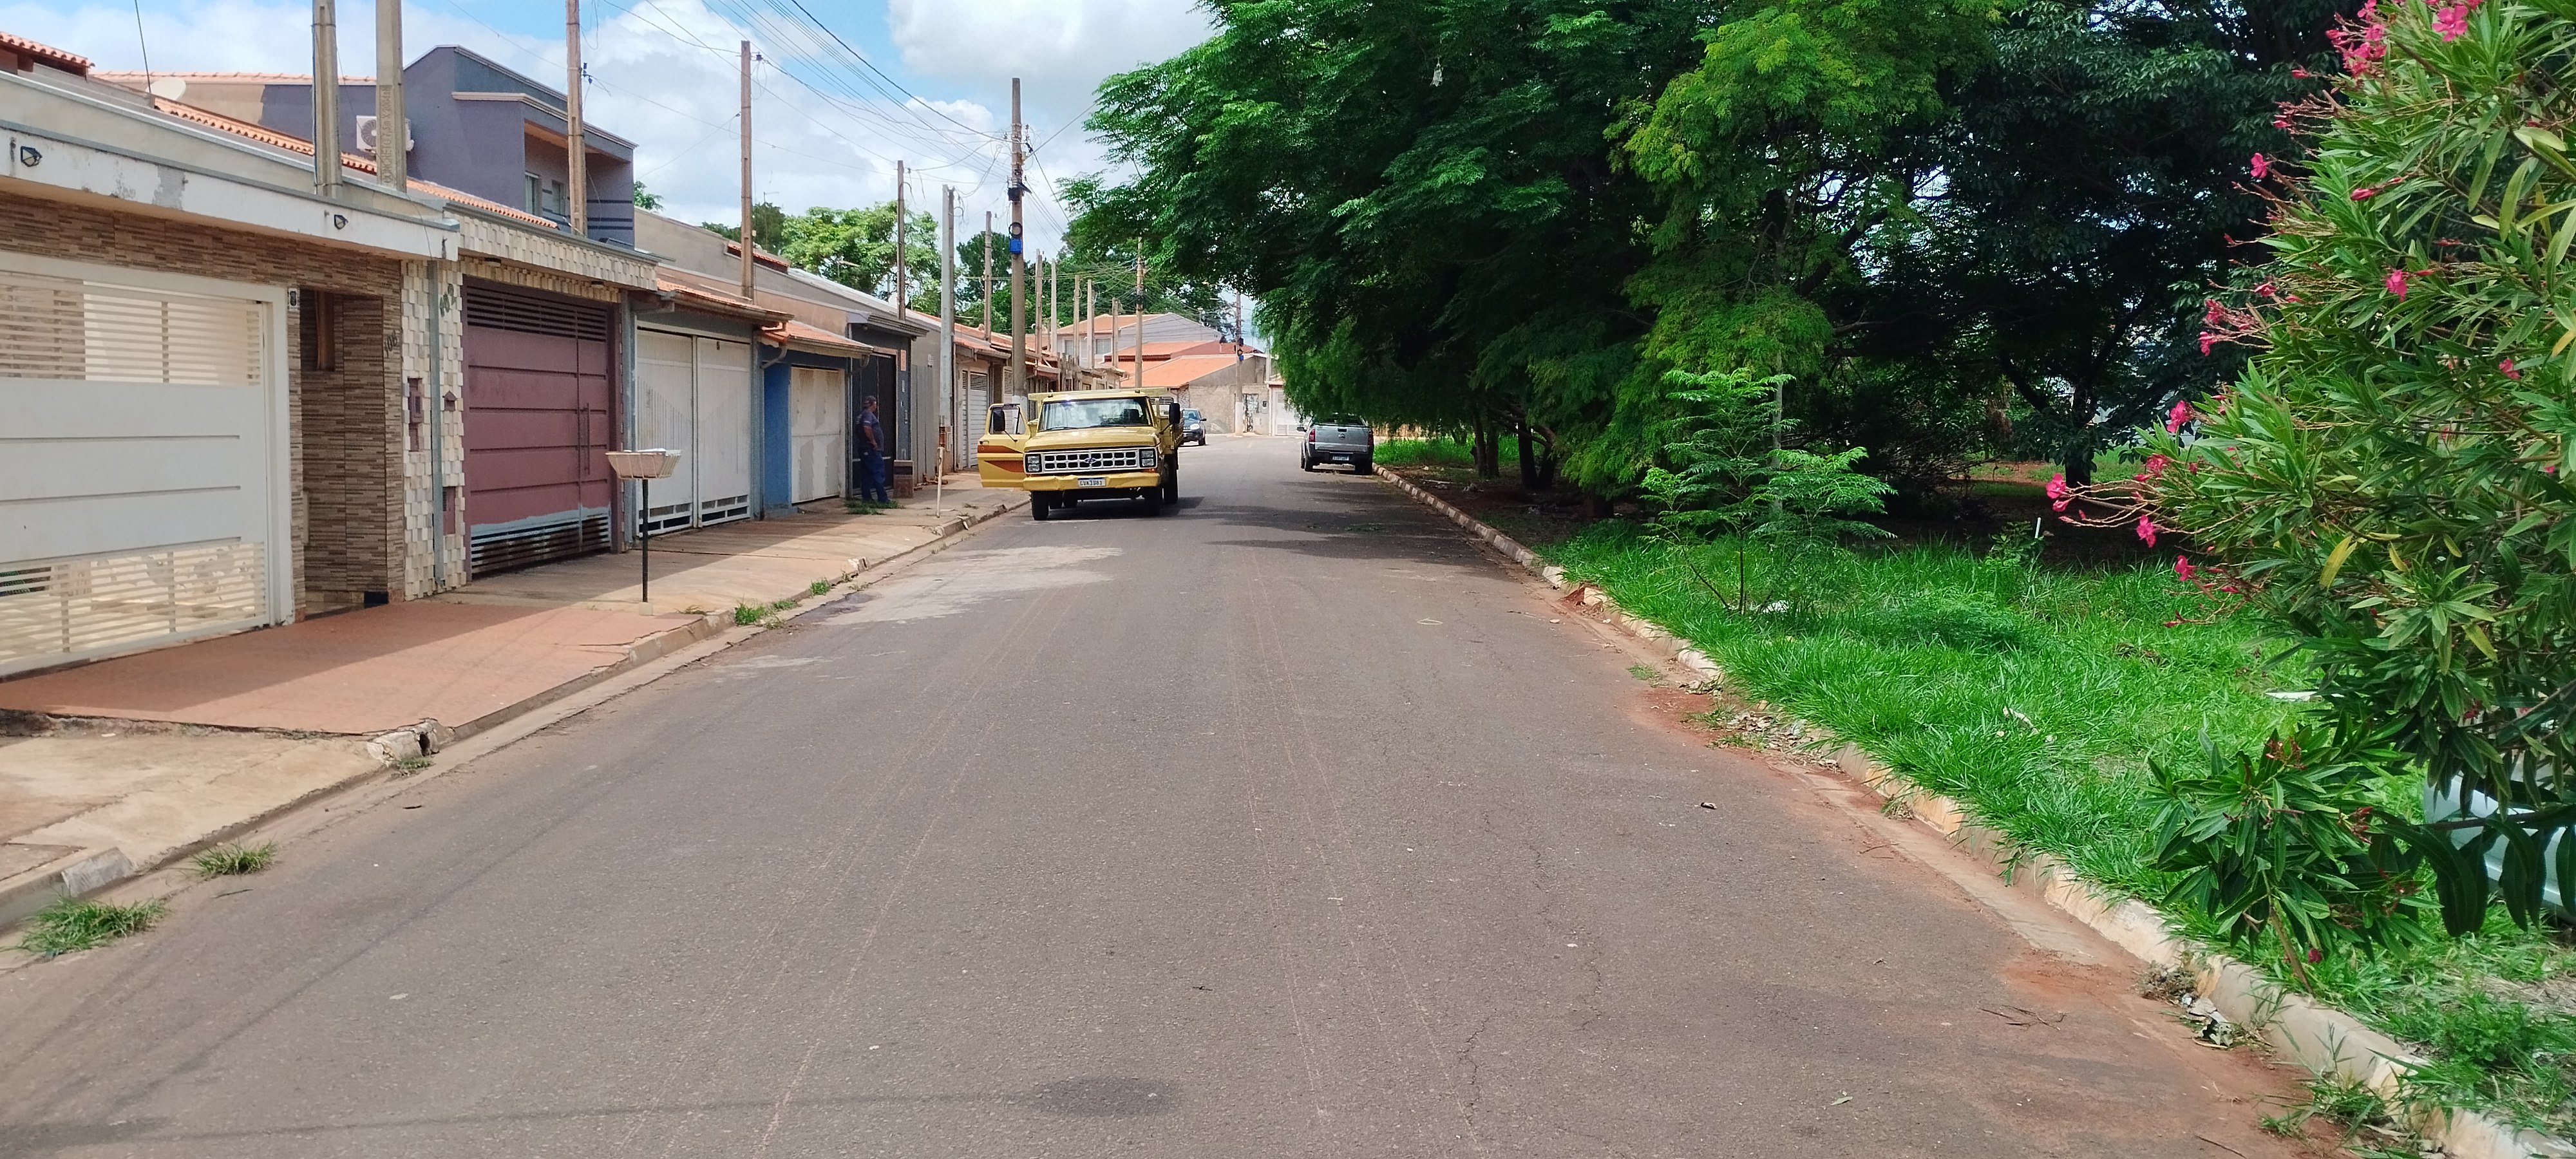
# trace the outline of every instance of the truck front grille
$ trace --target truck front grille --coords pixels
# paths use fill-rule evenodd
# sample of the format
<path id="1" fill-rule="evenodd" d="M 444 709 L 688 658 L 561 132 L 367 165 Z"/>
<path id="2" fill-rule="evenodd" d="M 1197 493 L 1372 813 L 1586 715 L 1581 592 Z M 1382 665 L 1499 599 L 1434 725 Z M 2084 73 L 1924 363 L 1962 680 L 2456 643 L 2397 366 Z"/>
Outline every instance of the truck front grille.
<path id="1" fill-rule="evenodd" d="M 1031 474 L 1048 473 L 1071 473 L 1094 474 L 1147 469 L 1143 448 L 1118 448 L 1094 450 L 1032 452 L 1026 456 L 1026 471 Z"/>

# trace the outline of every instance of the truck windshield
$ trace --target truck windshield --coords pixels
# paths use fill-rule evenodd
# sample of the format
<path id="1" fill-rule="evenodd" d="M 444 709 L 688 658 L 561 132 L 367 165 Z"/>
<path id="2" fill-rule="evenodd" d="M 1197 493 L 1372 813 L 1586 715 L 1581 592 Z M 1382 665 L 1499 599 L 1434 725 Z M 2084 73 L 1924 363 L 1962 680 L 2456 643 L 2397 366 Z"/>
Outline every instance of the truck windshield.
<path id="1" fill-rule="evenodd" d="M 1057 399 L 1043 403 L 1040 426 L 1044 431 L 1149 425 L 1145 400 L 1141 398 Z"/>

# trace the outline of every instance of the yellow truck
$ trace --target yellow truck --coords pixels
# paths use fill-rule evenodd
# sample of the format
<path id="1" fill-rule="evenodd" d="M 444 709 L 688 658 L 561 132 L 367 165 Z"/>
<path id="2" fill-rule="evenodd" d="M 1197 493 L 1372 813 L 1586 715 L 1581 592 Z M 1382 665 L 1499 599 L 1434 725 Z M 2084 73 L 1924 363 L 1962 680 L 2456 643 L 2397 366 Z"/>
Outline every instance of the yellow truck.
<path id="1" fill-rule="evenodd" d="M 1026 404 L 1002 403 L 988 407 L 987 428 L 977 444 L 978 473 L 986 487 L 1015 487 L 1031 492 L 1031 516 L 1040 522 L 1084 499 L 1140 499 L 1147 515 L 1159 515 L 1179 502 L 1177 462 L 1183 423 L 1177 399 L 1165 388 L 1133 388 L 1031 393 Z"/>

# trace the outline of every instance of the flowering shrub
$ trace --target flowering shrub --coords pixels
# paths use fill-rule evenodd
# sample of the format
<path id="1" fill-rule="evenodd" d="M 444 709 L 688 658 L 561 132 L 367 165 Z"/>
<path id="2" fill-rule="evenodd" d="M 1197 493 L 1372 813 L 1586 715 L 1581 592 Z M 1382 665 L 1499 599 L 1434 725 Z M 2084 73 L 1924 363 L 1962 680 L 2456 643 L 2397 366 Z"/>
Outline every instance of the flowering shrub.
<path id="1" fill-rule="evenodd" d="M 2576 167 L 2563 137 L 2576 107 L 2576 0 L 2374 0 L 2333 37 L 2349 72 L 2325 95 L 2284 109 L 2283 122 L 2313 139 L 2305 161 L 2256 157 L 2249 176 L 2274 199 L 2271 263 L 2207 312 L 2202 346 L 2241 342 L 2261 350 L 2237 385 L 2148 433 L 2149 467 L 2128 481 L 2050 492 L 2071 519 L 2135 527 L 2142 538 L 2185 533 L 2205 559 L 2176 568 L 2186 578 L 2214 557 L 2232 589 L 2308 649 L 2320 670 L 2319 705 L 2339 753 L 2383 737 L 2397 771 L 2419 772 L 2453 801 L 2472 789 L 2502 803 L 2492 817 L 2420 823 L 2383 818 L 2380 850 L 2398 864 L 2429 862 L 2447 926 L 2456 934 L 2475 928 L 2498 893 L 2517 922 L 2536 918 L 2546 877 L 2576 882 L 2576 837 L 2552 843 L 2576 818 L 2576 496 L 2565 482 L 2576 455 L 2576 269 L 2565 261 L 2576 232 Z"/>

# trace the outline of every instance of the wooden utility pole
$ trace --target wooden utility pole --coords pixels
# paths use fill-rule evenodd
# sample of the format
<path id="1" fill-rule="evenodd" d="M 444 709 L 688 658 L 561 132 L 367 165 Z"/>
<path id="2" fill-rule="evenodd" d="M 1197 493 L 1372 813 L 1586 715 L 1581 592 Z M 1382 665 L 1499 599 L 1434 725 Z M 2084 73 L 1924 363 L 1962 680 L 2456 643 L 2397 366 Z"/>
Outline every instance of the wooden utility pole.
<path id="1" fill-rule="evenodd" d="M 905 316 L 905 293 L 907 274 L 905 249 L 907 234 L 905 183 L 906 167 L 904 161 L 898 160 L 896 174 L 895 218 L 893 231 L 894 249 L 894 301 L 897 319 Z"/>
<path id="2" fill-rule="evenodd" d="M 943 428 L 955 418 L 960 424 L 948 434 L 945 448 L 950 455 L 956 454 L 957 440 L 964 432 L 957 398 L 958 378 L 953 369 L 956 345 L 955 324 L 955 230 L 956 211 L 954 187 L 944 187 L 940 240 L 941 266 L 940 307 L 940 352 L 938 366 L 942 376 Z M 941 463 L 938 469 L 943 472 L 951 468 L 952 463 Z"/>
<path id="3" fill-rule="evenodd" d="M 1134 385 L 1141 389 L 1144 385 L 1146 296 L 1145 291 L 1146 262 L 1144 256 L 1143 242 L 1141 238 L 1136 239 L 1135 284 L 1138 308 L 1136 317 L 1135 370 Z"/>
<path id="4" fill-rule="evenodd" d="M 755 277 L 752 166 L 752 44 L 744 39 L 740 44 L 740 157 L 741 176 L 739 242 L 741 254 L 741 295 L 748 302 L 754 300 Z"/>
<path id="5" fill-rule="evenodd" d="M 314 143 L 316 193 L 328 197 L 338 194 L 342 175 L 338 109 L 339 73 L 337 58 L 335 0 L 314 0 L 312 20 Z"/>
<path id="6" fill-rule="evenodd" d="M 583 78 L 579 0 L 566 0 L 566 42 L 568 77 L 566 96 L 566 122 L 568 187 L 566 208 L 570 231 L 576 236 L 587 237 L 587 204 L 586 155 L 582 114 Z M 379 136 L 381 141 L 383 127 L 380 121 Z"/>
<path id="7" fill-rule="evenodd" d="M 1078 280 L 1077 297 L 1081 303 L 1082 329 L 1080 364 L 1086 369 L 1091 368 L 1095 360 L 1094 342 L 1097 324 L 1096 277 L 1087 276 Z"/>
<path id="8" fill-rule="evenodd" d="M 402 65 L 404 56 L 402 34 L 402 0 L 376 0 L 377 32 L 376 99 L 377 141 L 375 159 L 380 183 L 398 193 L 407 191 L 407 116 L 404 104 Z"/>
<path id="9" fill-rule="evenodd" d="M 979 287 L 981 302 L 982 328 L 988 343 L 993 334 L 993 248 L 992 213 L 988 210 L 985 215 L 982 243 L 983 268 Z"/>
<path id="10" fill-rule="evenodd" d="M 1028 271 L 1023 242 L 1023 183 L 1024 143 L 1021 119 L 1020 78 L 1012 79 L 1011 174 L 1008 192 L 1011 216 L 1009 244 L 1011 275 L 1011 364 L 1006 394 L 1014 397 L 1026 394 L 1028 385 L 1025 284 Z"/>

